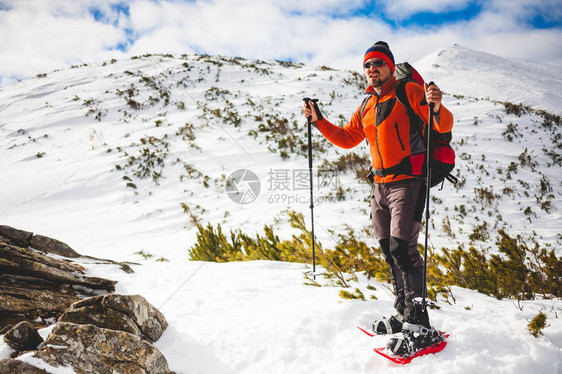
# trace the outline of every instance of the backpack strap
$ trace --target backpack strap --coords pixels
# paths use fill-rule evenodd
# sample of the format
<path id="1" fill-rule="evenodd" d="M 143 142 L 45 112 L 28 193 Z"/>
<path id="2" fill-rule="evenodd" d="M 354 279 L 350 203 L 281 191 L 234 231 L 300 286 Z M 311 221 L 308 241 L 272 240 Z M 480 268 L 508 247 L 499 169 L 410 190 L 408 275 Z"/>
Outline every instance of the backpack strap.
<path id="1" fill-rule="evenodd" d="M 413 110 L 408 100 L 405 88 L 407 81 L 400 81 L 395 91 L 398 99 L 406 108 L 408 116 L 409 116 L 411 125 L 414 125 L 418 131 L 423 143 L 425 143 L 426 138 L 423 135 L 423 128 L 426 124 Z M 452 136 L 450 132 L 442 134 L 437 132 L 433 129 L 432 123 L 429 127 L 434 140 L 437 139 L 449 143 Z M 458 180 L 455 176 L 450 173 L 448 173 L 443 181 L 446 179 L 453 184 L 457 184 Z"/>
<path id="2" fill-rule="evenodd" d="M 425 139 L 423 135 L 423 128 L 425 124 L 423 120 L 416 114 L 410 104 L 407 96 L 405 87 L 407 82 L 405 81 L 399 81 L 399 82 L 395 90 L 397 98 L 405 107 L 408 115 L 410 119 L 410 124 L 414 126 L 418 131 L 421 139 Z"/>
<path id="3" fill-rule="evenodd" d="M 368 102 L 371 98 L 374 95 L 370 94 L 363 99 L 363 100 L 361 104 L 360 113 L 360 118 L 362 119 L 366 106 Z"/>
<path id="4" fill-rule="evenodd" d="M 368 94 L 363 100 L 361 104 L 360 111 L 360 119 L 362 122 L 362 118 L 367 104 L 373 95 L 372 94 Z M 366 143 L 369 144 L 368 139 L 365 138 Z M 370 179 L 369 174 L 367 177 Z"/>
<path id="5" fill-rule="evenodd" d="M 423 130 L 426 124 L 414 111 L 409 102 L 406 92 L 405 88 L 407 81 L 400 81 L 396 88 L 396 95 L 399 101 L 406 107 L 407 113 L 410 119 L 411 124 L 417 124 L 416 129 L 417 129 L 422 140 L 425 141 L 425 137 L 423 135 Z M 452 138 L 451 132 L 445 133 L 440 133 L 434 130 L 432 125 L 431 127 L 432 131 L 432 138 L 437 140 L 441 140 L 445 141 L 449 143 Z"/>

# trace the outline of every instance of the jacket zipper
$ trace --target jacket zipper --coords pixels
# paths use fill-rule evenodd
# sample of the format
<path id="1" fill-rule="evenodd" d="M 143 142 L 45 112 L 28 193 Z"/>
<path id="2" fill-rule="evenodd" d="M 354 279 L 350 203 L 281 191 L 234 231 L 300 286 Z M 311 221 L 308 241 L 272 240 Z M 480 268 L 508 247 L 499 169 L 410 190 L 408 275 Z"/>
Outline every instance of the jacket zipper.
<path id="1" fill-rule="evenodd" d="M 405 150 L 402 140 L 401 140 L 397 122 L 395 122 L 395 128 L 397 135 L 399 141 L 403 152 L 405 152 Z"/>
<path id="2" fill-rule="evenodd" d="M 381 165 L 381 169 L 385 170 L 384 169 L 384 165 L 382 156 L 380 152 L 378 138 L 378 133 L 377 126 L 378 128 L 377 119 L 379 112 L 379 102 L 380 96 L 377 95 L 377 100 L 375 106 L 375 137 L 377 149 Z M 381 95 L 382 97 L 382 93 L 381 91 Z"/>

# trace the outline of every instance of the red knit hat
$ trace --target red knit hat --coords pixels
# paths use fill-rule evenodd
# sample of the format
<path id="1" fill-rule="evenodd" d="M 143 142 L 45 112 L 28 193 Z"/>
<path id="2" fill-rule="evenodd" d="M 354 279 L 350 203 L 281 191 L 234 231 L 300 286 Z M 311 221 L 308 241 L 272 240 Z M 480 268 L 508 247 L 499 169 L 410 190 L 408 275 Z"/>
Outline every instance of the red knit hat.
<path id="1" fill-rule="evenodd" d="M 384 60 L 389 67 L 392 74 L 394 74 L 395 67 L 394 58 L 392 52 L 391 52 L 387 43 L 383 41 L 378 41 L 365 52 L 363 64 L 369 59 L 374 58 L 378 58 Z"/>

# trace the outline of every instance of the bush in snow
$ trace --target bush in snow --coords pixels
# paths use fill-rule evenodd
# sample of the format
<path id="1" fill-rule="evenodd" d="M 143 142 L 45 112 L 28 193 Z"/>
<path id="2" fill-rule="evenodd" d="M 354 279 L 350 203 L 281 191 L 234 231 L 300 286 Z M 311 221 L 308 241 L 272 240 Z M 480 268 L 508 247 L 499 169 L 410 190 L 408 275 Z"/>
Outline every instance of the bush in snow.
<path id="1" fill-rule="evenodd" d="M 554 250 L 548 251 L 535 243 L 531 249 L 520 237 L 513 238 L 503 231 L 499 230 L 497 240 L 499 253 L 488 256 L 486 252 L 471 247 L 467 250 L 460 248 L 453 250 L 442 248 L 442 254 L 429 253 L 427 266 L 428 298 L 435 301 L 439 295 L 446 302 L 455 301 L 450 288 L 454 285 L 475 290 L 499 298 L 534 299 L 538 294 L 546 298 L 562 296 L 562 284 L 559 279 L 562 272 L 562 260 L 555 255 Z M 229 235 L 224 234 L 219 224 L 216 229 L 210 224 L 205 227 L 198 224 L 197 243 L 188 251 L 192 260 L 221 262 L 251 260 L 267 260 L 308 263 L 312 262 L 310 232 L 307 230 L 302 213 L 289 212 L 291 227 L 299 229 L 300 235 L 293 235 L 291 240 L 281 240 L 274 232 L 272 226 L 264 226 L 264 236 L 251 237 L 239 231 L 231 231 Z M 334 249 L 324 249 L 319 242 L 316 247 L 316 262 L 326 269 L 326 279 L 335 279 L 334 286 L 351 287 L 349 282 L 356 279 L 355 273 L 363 272 L 369 279 L 373 278 L 383 282 L 390 282 L 390 276 L 380 248 L 368 246 L 365 242 L 358 240 L 353 230 L 348 228 L 347 234 L 339 234 L 339 239 Z M 345 298 L 360 298 L 357 294 L 347 293 L 340 295 Z M 418 247 L 423 253 L 423 245 Z"/>
<path id="2" fill-rule="evenodd" d="M 189 250 L 190 260 L 221 262 L 251 260 L 268 260 L 307 263 L 312 263 L 311 244 L 311 233 L 307 230 L 302 214 L 291 211 L 289 215 L 291 226 L 299 231 L 300 235 L 293 235 L 291 240 L 281 240 L 274 232 L 272 226 L 264 226 L 264 235 L 251 237 L 239 231 L 230 231 L 229 235 L 224 234 L 219 223 L 216 228 L 209 224 L 205 227 L 198 224 L 197 243 Z M 346 234 L 340 234 L 338 242 L 333 250 L 324 249 L 320 243 L 316 243 L 316 262 L 326 269 L 328 279 L 335 279 L 335 285 L 349 287 L 350 280 L 355 278 L 355 272 L 364 272 L 370 278 L 375 278 L 382 281 L 391 281 L 388 268 L 383 258 L 380 248 L 369 247 L 366 243 L 357 239 L 353 230 L 349 229 Z"/>
<path id="3" fill-rule="evenodd" d="M 535 316 L 528 325 L 528 328 L 532 335 L 536 337 L 540 334 L 542 335 L 542 331 L 546 326 L 546 322 L 547 316 L 543 313 L 541 312 Z"/>
<path id="4" fill-rule="evenodd" d="M 562 259 L 558 258 L 553 250 L 549 251 L 540 247 L 538 243 L 534 243 L 534 247 L 530 248 L 520 237 L 512 238 L 503 230 L 498 231 L 497 245 L 500 253 L 487 256 L 486 252 L 480 251 L 473 247 L 466 251 L 461 248 L 452 251 L 444 248 L 441 255 L 434 255 L 436 261 L 446 269 L 446 280 L 440 279 L 441 282 L 475 290 L 499 298 L 534 299 L 538 294 L 546 298 L 562 296 L 562 285 L 560 281 L 560 274 L 562 274 Z"/>

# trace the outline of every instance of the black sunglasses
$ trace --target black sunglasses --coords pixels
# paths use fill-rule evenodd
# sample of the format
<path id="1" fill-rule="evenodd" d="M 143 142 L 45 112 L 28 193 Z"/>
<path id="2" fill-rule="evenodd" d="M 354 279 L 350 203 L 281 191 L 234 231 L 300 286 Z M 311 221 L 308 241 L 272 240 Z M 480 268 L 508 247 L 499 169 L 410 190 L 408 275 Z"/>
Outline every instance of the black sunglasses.
<path id="1" fill-rule="evenodd" d="M 383 66 L 385 63 L 385 61 L 383 60 L 377 60 L 373 61 L 364 63 L 364 67 L 367 69 L 368 69 L 372 66 L 379 67 Z"/>

